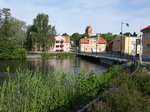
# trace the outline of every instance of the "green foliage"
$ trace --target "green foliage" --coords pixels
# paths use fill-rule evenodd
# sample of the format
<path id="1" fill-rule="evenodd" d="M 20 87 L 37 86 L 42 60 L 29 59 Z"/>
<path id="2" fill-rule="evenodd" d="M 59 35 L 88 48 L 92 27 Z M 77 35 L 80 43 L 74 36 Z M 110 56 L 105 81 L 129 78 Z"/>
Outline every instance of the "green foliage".
<path id="1" fill-rule="evenodd" d="M 66 33 L 63 33 L 62 36 L 70 36 Z"/>
<path id="2" fill-rule="evenodd" d="M 55 56 L 59 57 L 70 56 L 75 56 L 77 54 L 75 53 L 41 53 L 42 58 L 49 58 Z"/>
<path id="3" fill-rule="evenodd" d="M 107 98 L 106 96 L 101 102 L 99 102 L 92 107 L 91 106 L 88 110 L 88 112 L 124 112 L 149 112 L 150 110 L 150 99 L 149 101 L 150 95 L 150 86 L 149 88 L 150 82 L 150 76 L 146 75 L 145 76 L 141 76 L 137 75 L 138 76 L 132 76 L 124 72 L 123 72 L 119 74 L 118 75 L 116 78 L 116 83 L 118 86 L 115 91 L 107 94 Z"/>
<path id="4" fill-rule="evenodd" d="M 50 111 L 55 112 L 70 112 L 78 110 L 79 108 L 87 103 L 97 96 L 100 92 L 99 91 L 103 92 L 104 90 L 110 88 L 110 83 L 108 87 L 104 84 L 111 81 L 116 74 L 120 71 L 120 67 L 119 66 L 115 66 L 111 68 L 110 68 L 108 72 L 102 75 L 92 75 L 86 74 L 83 72 L 78 75 L 77 76 L 71 73 L 57 72 L 50 73 L 50 72 L 47 74 L 43 74 L 39 72 L 38 71 L 33 73 L 33 72 L 28 71 L 24 72 L 17 71 L 18 76 L 14 77 L 10 77 L 6 80 L 0 85 L 0 111 L 4 111 L 27 112 L 31 111 L 38 112 L 46 112 Z"/>
<path id="5" fill-rule="evenodd" d="M 22 59 L 26 58 L 26 54 L 27 54 L 26 50 L 20 47 L 21 46 L 17 46 L 13 45 L 15 46 L 7 46 L 0 55 L 0 58 L 5 59 Z"/>
<path id="6" fill-rule="evenodd" d="M 117 35 L 113 35 L 113 34 L 109 32 L 107 33 L 101 34 L 100 36 L 105 39 L 108 43 L 113 40 L 116 36 Z"/>
<path id="7" fill-rule="evenodd" d="M 26 53 L 24 49 L 23 48 L 24 43 L 26 39 L 26 27 L 25 22 L 19 20 L 10 16 L 11 15 L 10 13 L 10 9 L 4 8 L 2 11 L 2 15 L 0 15 L 1 16 L 0 25 L 0 58 L 6 59 L 23 58 L 24 58 Z"/>
<path id="8" fill-rule="evenodd" d="M 72 42 L 76 45 L 74 46 L 79 46 L 79 42 L 82 37 L 82 34 L 77 33 L 73 33 L 71 37 L 71 41 L 74 41 Z"/>
<path id="9" fill-rule="evenodd" d="M 27 45 L 29 41 L 30 45 L 28 46 L 27 47 L 28 50 L 38 50 L 47 51 L 51 46 L 52 48 L 55 42 L 55 38 L 54 37 L 56 34 L 55 26 L 50 25 L 48 24 L 49 20 L 49 19 L 48 15 L 41 13 L 43 14 L 38 14 L 34 20 L 33 21 L 33 25 L 28 27 L 27 36 L 28 36 L 26 42 L 27 40 L 27 44 L 25 45 Z"/>
<path id="10" fill-rule="evenodd" d="M 150 64 L 146 64 L 146 68 L 149 72 L 150 70 Z"/>
<path id="11" fill-rule="evenodd" d="M 2 45 L 7 45 L 5 46 L 12 44 L 17 44 L 21 46 L 23 46 L 24 43 L 26 38 L 26 27 L 25 22 L 19 20 L 15 18 L 12 17 L 6 20 L 4 19 L 3 18 L 2 23 L 0 29 L 0 37 L 1 41 L 0 43 L 0 47 L 6 47 L 4 46 Z"/>

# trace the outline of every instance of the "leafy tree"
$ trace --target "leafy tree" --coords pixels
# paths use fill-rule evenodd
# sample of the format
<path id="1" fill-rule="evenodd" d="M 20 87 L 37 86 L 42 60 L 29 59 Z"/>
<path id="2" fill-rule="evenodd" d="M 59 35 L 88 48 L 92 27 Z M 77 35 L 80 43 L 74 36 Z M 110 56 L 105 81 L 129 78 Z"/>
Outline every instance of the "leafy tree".
<path id="1" fill-rule="evenodd" d="M 8 36 L 9 36 L 10 26 L 9 20 L 11 17 L 10 9 L 8 8 L 3 8 L 0 12 L 0 28 L 1 38 L 3 38 L 3 40 L 7 40 Z"/>
<path id="2" fill-rule="evenodd" d="M 15 18 L 11 17 L 10 9 L 4 8 L 3 10 L 2 8 L 0 15 L 1 13 L 0 17 L 1 15 L 0 19 L 1 17 L 0 24 L 1 22 L 0 27 L 0 56 L 3 58 L 8 57 L 12 57 L 13 59 L 12 55 L 8 55 L 11 54 L 13 54 L 14 51 L 11 49 L 14 49 L 17 56 L 20 56 L 17 54 L 17 50 L 18 51 L 18 53 L 22 50 L 23 50 L 23 45 L 26 38 L 26 27 L 25 22 L 19 20 Z M 18 50 L 16 49 L 20 49 Z"/>
<path id="3" fill-rule="evenodd" d="M 62 36 L 70 36 L 66 33 L 63 33 Z"/>
<path id="4" fill-rule="evenodd" d="M 83 38 L 87 37 L 88 39 L 89 35 L 87 34 L 83 34 L 82 37 Z"/>
<path id="5" fill-rule="evenodd" d="M 49 20 L 49 19 L 48 15 L 41 13 L 43 14 L 38 14 L 34 20 L 33 21 L 33 25 L 29 28 L 28 29 L 27 34 L 28 32 L 27 36 L 28 35 L 27 41 L 33 41 L 29 43 L 31 44 L 32 42 L 32 50 L 34 47 L 39 49 L 40 51 L 42 47 L 43 52 L 44 51 L 48 50 L 49 47 L 53 47 L 55 40 L 54 35 L 55 37 L 56 33 L 55 26 L 50 25 L 48 24 Z"/>
<path id="6" fill-rule="evenodd" d="M 25 44 L 24 44 L 26 49 L 29 51 L 33 50 L 32 49 L 32 41 L 31 32 L 31 28 L 30 24 L 27 28 L 26 36 L 27 34 L 27 36 Z"/>
<path id="7" fill-rule="evenodd" d="M 73 33 L 71 37 L 71 41 L 76 45 L 74 46 L 79 46 L 79 41 L 82 37 L 82 34 L 77 33 Z"/>
<path id="8" fill-rule="evenodd" d="M 117 35 L 113 35 L 113 34 L 109 32 L 107 33 L 101 34 L 100 36 L 105 39 L 108 43 L 113 40 L 116 36 Z"/>

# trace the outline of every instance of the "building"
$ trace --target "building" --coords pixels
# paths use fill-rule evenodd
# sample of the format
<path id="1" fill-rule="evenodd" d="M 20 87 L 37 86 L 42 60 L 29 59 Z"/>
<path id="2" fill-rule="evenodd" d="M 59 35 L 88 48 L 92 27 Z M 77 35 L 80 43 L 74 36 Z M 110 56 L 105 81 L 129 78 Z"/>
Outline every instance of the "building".
<path id="1" fill-rule="evenodd" d="M 112 51 L 113 49 L 113 42 L 114 44 L 113 39 L 112 41 L 108 43 L 108 51 Z"/>
<path id="2" fill-rule="evenodd" d="M 127 54 L 132 55 L 140 54 L 141 52 L 140 43 L 138 44 L 137 45 L 138 41 L 140 41 L 140 37 L 135 36 L 137 37 L 128 36 L 130 37 L 126 36 L 122 36 L 120 35 L 116 37 L 113 41 L 113 51 L 120 51 Z"/>
<path id="3" fill-rule="evenodd" d="M 100 37 L 98 38 L 84 38 L 80 39 L 80 43 L 79 44 L 80 48 L 80 52 L 102 52 L 106 51 L 106 40 Z"/>
<path id="4" fill-rule="evenodd" d="M 150 61 L 150 26 L 144 28 L 141 30 L 143 33 L 143 37 L 142 35 L 143 39 L 142 38 L 143 41 L 143 49 L 142 56 L 143 60 L 147 60 Z"/>
<path id="5" fill-rule="evenodd" d="M 50 50 L 50 51 L 59 52 L 70 52 L 70 46 L 71 48 L 70 41 L 70 37 L 68 36 L 63 36 L 59 35 L 55 37 L 55 43 L 53 48 L 51 49 Z"/>
<path id="6" fill-rule="evenodd" d="M 92 36 L 92 27 L 91 26 L 87 26 L 85 30 L 85 34 L 86 34 L 90 36 Z"/>

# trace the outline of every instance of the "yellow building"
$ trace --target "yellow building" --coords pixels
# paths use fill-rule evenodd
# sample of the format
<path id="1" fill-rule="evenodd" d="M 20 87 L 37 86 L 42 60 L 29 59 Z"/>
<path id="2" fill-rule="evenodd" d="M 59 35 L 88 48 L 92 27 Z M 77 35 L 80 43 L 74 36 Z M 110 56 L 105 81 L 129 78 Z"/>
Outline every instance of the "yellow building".
<path id="1" fill-rule="evenodd" d="M 143 33 L 143 37 L 142 35 L 143 39 L 143 53 L 142 54 L 143 60 L 147 60 L 150 61 L 150 26 L 147 27 L 141 30 Z"/>
<path id="2" fill-rule="evenodd" d="M 135 37 L 129 36 L 131 37 L 123 36 L 120 36 L 116 37 L 113 41 L 113 51 L 120 51 L 127 54 L 132 55 L 140 54 L 141 52 L 140 53 L 141 49 L 140 51 L 141 47 L 140 49 L 140 44 L 136 45 L 137 42 L 140 41 L 140 37 Z"/>

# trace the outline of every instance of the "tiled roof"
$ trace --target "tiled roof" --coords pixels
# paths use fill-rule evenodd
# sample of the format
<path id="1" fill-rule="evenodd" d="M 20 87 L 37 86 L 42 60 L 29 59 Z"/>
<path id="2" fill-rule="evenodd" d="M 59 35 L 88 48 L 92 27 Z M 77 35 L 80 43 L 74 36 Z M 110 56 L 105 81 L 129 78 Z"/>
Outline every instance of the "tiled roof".
<path id="1" fill-rule="evenodd" d="M 141 30 L 142 32 L 149 31 L 150 31 L 150 25 L 146 27 Z"/>
<path id="2" fill-rule="evenodd" d="M 80 43 L 85 44 L 89 44 L 89 40 L 91 39 L 95 39 L 96 41 L 96 38 L 82 38 L 81 40 L 80 38 Z M 98 44 L 106 44 L 106 40 L 100 37 L 98 40 Z"/>
<path id="3" fill-rule="evenodd" d="M 98 41 L 98 44 L 106 44 L 106 40 L 100 37 Z"/>
<path id="4" fill-rule="evenodd" d="M 80 38 L 80 43 L 85 44 L 89 44 L 89 40 L 92 38 L 82 38 L 81 40 Z"/>
<path id="5" fill-rule="evenodd" d="M 70 43 L 70 37 L 69 36 L 65 36 L 65 40 L 64 43 Z"/>

